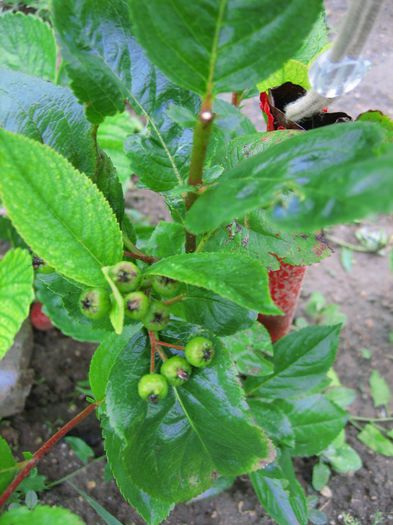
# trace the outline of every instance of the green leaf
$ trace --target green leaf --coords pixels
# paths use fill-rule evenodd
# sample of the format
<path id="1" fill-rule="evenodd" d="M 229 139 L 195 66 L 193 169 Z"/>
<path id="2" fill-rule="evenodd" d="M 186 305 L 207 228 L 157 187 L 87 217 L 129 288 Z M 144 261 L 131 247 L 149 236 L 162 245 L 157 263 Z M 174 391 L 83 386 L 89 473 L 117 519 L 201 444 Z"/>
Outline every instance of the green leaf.
<path id="1" fill-rule="evenodd" d="M 4 257 L 0 260 L 0 359 L 2 359 L 11 346 L 15 336 L 19 330 L 25 318 L 28 316 L 30 304 L 34 298 L 33 289 L 33 271 L 31 255 L 25 250 L 18 248 L 13 250 L 8 251 Z"/>
<path id="2" fill-rule="evenodd" d="M 368 447 L 379 454 L 389 457 L 393 457 L 393 443 L 387 438 L 383 435 L 381 431 L 372 424 L 367 424 L 363 429 L 358 435 L 358 439 L 362 442 Z"/>
<path id="3" fill-rule="evenodd" d="M 291 451 L 291 455 L 309 456 L 317 454 L 324 450 L 331 441 L 337 436 L 344 426 L 348 418 L 346 411 L 331 402 L 321 395 L 313 395 L 304 398 L 289 400 L 279 400 L 277 403 L 278 407 L 287 415 L 292 425 L 295 435 L 295 446 Z"/>
<path id="4" fill-rule="evenodd" d="M 248 401 L 249 405 L 255 419 L 259 426 L 265 430 L 268 436 L 272 439 L 275 444 L 289 447 L 293 447 L 295 443 L 293 430 L 289 419 L 284 412 L 279 409 L 274 403 L 267 403 L 259 399 L 251 398 Z"/>
<path id="5" fill-rule="evenodd" d="M 226 476 L 234 476 L 258 468 L 271 454 L 270 445 L 262 430 L 254 425 L 234 368 L 226 350 L 215 340 L 216 354 L 213 366 L 194 371 L 191 379 L 180 388 L 171 388 L 168 397 L 157 405 L 149 405 L 137 395 L 137 384 L 141 376 L 149 371 L 149 350 L 146 336 L 142 333 L 135 336 L 120 355 L 112 368 L 106 392 L 106 407 L 111 426 L 123 442 L 123 450 L 114 449 L 109 456 L 120 456 L 130 481 L 152 496 L 172 502 L 190 499 L 208 488 L 216 472 Z M 189 338 L 190 330 L 180 324 L 175 327 L 176 340 Z M 163 332 L 167 340 L 170 331 Z"/>
<path id="6" fill-rule="evenodd" d="M 184 252 L 185 238 L 185 232 L 184 228 L 181 224 L 177 223 L 159 222 L 146 245 L 144 246 L 144 250 L 148 253 L 159 258 L 163 258 L 172 255 Z"/>
<path id="7" fill-rule="evenodd" d="M 307 327 L 292 333 L 281 339 L 274 346 L 273 362 L 274 370 L 272 376 L 249 378 L 246 383 L 246 391 L 250 393 L 256 391 L 262 396 L 268 398 L 285 398 L 300 395 L 318 385 L 324 378 L 327 372 L 332 365 L 336 356 L 341 326 L 319 326 Z"/>
<path id="8" fill-rule="evenodd" d="M 111 370 L 119 355 L 124 349 L 131 339 L 140 329 L 142 325 L 138 324 L 126 327 L 120 336 L 113 333 L 107 334 L 95 352 L 90 364 L 89 375 L 89 380 L 92 391 L 97 401 L 102 401 L 105 395 L 105 391 Z"/>
<path id="9" fill-rule="evenodd" d="M 377 408 L 381 406 L 387 406 L 392 396 L 388 383 L 386 381 L 380 374 L 377 370 L 372 370 L 369 380 L 370 388 L 373 401 L 375 407 Z"/>
<path id="10" fill-rule="evenodd" d="M 213 110 L 215 114 L 214 125 L 222 135 L 225 140 L 234 139 L 241 136 L 253 134 L 256 134 L 256 128 L 249 118 L 241 111 L 241 109 L 221 99 L 217 98 L 213 104 Z"/>
<path id="11" fill-rule="evenodd" d="M 127 154 L 131 162 L 130 168 L 140 177 L 143 183 L 156 191 L 166 191 L 181 183 L 188 174 L 192 137 L 191 129 L 186 130 L 167 116 L 167 109 L 173 104 L 186 107 L 196 114 L 199 103 L 197 97 L 174 86 L 147 60 L 143 51 L 136 42 L 131 31 L 131 21 L 127 2 L 116 0 L 112 2 L 96 2 L 92 0 L 77 0 L 70 2 L 55 0 L 53 4 L 54 20 L 64 58 L 68 64 L 68 71 L 72 81 L 72 87 L 79 99 L 86 103 L 86 110 L 89 120 L 97 124 L 103 121 L 104 117 L 124 110 L 124 103 L 127 99 L 133 110 L 146 121 L 147 127 L 143 132 L 129 136 L 126 146 Z M 112 43 L 116 41 L 116 53 Z"/>
<path id="12" fill-rule="evenodd" d="M 271 147 L 296 136 L 301 132 L 294 130 L 280 130 L 278 131 L 254 133 L 235 137 L 231 140 L 225 139 L 221 149 L 218 149 L 217 158 L 214 156 L 214 160 L 223 164 L 227 168 L 234 168 L 242 161 L 259 153 L 266 151 Z"/>
<path id="13" fill-rule="evenodd" d="M 79 298 L 83 289 L 77 286 L 56 273 L 50 274 L 39 274 L 36 276 L 35 285 L 37 297 L 44 306 L 44 312 L 48 315 L 55 326 L 60 329 L 62 333 L 79 341 L 100 342 L 112 329 L 111 324 L 107 318 L 99 320 L 94 320 L 89 319 L 82 314 L 79 307 Z"/>
<path id="14" fill-rule="evenodd" d="M 358 470 L 362 467 L 362 460 L 358 454 L 351 446 L 345 443 L 338 447 L 335 447 L 334 444 L 330 446 L 324 451 L 322 453 L 323 457 L 327 459 L 335 471 L 342 474 L 350 472 L 354 472 Z"/>
<path id="15" fill-rule="evenodd" d="M 0 493 L 2 494 L 7 487 L 15 476 L 17 470 L 16 465 L 16 461 L 13 456 L 12 452 L 8 444 L 4 438 L 0 436 Z"/>
<path id="16" fill-rule="evenodd" d="M 195 287 L 187 286 L 186 296 L 182 301 L 177 304 L 172 306 L 172 312 L 176 315 L 188 321 L 201 326 L 211 331 L 217 335 L 228 335 L 248 327 L 256 320 L 256 313 L 242 307 L 210 291 Z"/>
<path id="17" fill-rule="evenodd" d="M 56 75 L 56 63 L 57 55 L 56 44 L 53 32 L 50 26 L 37 17 L 30 15 L 25 15 L 20 12 L 16 13 L 7 12 L 0 15 L 0 47 L 2 51 L 0 58 L 0 67 L 4 67 L 36 76 L 48 80 L 55 81 Z"/>
<path id="18" fill-rule="evenodd" d="M 110 276 L 110 272 L 111 266 L 102 267 L 102 271 L 112 291 L 112 305 L 109 317 L 116 334 L 121 334 L 123 330 L 124 322 L 124 312 L 125 308 L 124 303 L 124 299 L 120 292 L 115 283 Z"/>
<path id="19" fill-rule="evenodd" d="M 2 174 L 0 182 L 0 194 L 9 216 L 19 233 L 36 254 L 43 258 L 47 263 L 65 276 L 90 286 L 101 286 L 106 283 L 100 267 L 114 264 L 122 259 L 122 237 L 120 229 L 107 202 L 89 179 L 70 165 L 65 159 L 46 146 L 21 136 L 0 130 L 0 167 Z"/>
<path id="20" fill-rule="evenodd" d="M 92 126 L 87 120 L 82 107 L 68 88 L 57 86 L 41 79 L 18 72 L 2 69 L 0 73 L 0 125 L 9 131 L 22 134 L 41 143 L 46 144 L 68 159 L 73 166 L 93 179 L 96 166 L 96 154 Z"/>
<path id="21" fill-rule="evenodd" d="M 294 233 L 282 231 L 268 220 L 263 210 L 254 210 L 245 219 L 246 227 L 236 222 L 228 233 L 228 227 L 222 227 L 213 234 L 204 247 L 204 251 L 227 251 L 233 253 L 244 253 L 259 260 L 271 270 L 279 269 L 280 265 L 277 257 L 289 264 L 297 266 L 309 265 L 319 261 L 330 255 L 331 251 L 326 243 L 320 241 L 320 235 L 307 235 L 303 233 Z"/>
<path id="22" fill-rule="evenodd" d="M 303 489 L 300 484 L 296 479 L 294 475 L 292 465 L 290 472 L 285 472 L 283 467 L 276 462 L 263 469 L 253 473 L 250 476 L 251 483 L 262 506 L 265 510 L 275 521 L 281 525 L 307 525 L 308 521 L 308 515 L 306 498 Z"/>
<path id="23" fill-rule="evenodd" d="M 230 336 L 223 339 L 223 342 L 230 352 L 240 373 L 250 376 L 255 376 L 270 375 L 273 371 L 273 365 L 271 361 L 267 359 L 265 354 L 271 354 L 273 349 L 269 333 L 265 327 L 258 322 L 254 322 L 250 328 L 246 330 L 240 331 Z"/>
<path id="24" fill-rule="evenodd" d="M 115 115 L 106 117 L 104 121 L 99 125 L 97 136 L 98 143 L 111 159 L 116 169 L 119 179 L 122 184 L 129 180 L 131 173 L 131 167 L 124 148 L 125 142 L 128 136 L 141 131 L 142 127 L 141 122 L 127 112 L 123 112 Z"/>
<path id="25" fill-rule="evenodd" d="M 393 142 L 393 120 L 389 117 L 381 112 L 377 110 L 370 110 L 361 114 L 357 119 L 358 121 L 363 122 L 374 122 L 380 124 L 387 132 L 387 142 Z"/>
<path id="26" fill-rule="evenodd" d="M 391 175 L 392 152 L 379 156 L 385 135 L 379 126 L 368 123 L 346 123 L 339 126 L 327 126 L 303 133 L 269 148 L 265 151 L 239 163 L 236 167 L 222 175 L 218 184 L 202 194 L 189 211 L 186 218 L 186 227 L 194 233 L 202 233 L 227 223 L 236 217 L 242 217 L 257 208 L 270 206 L 268 218 L 288 229 L 299 229 L 303 231 L 314 231 L 323 226 L 362 217 L 368 213 L 388 211 L 392 204 L 388 197 L 393 189 L 393 179 Z M 288 194 L 283 201 L 282 191 Z"/>
<path id="27" fill-rule="evenodd" d="M 105 448 L 111 471 L 115 479 L 119 489 L 125 500 L 138 512 L 148 525 L 159 525 L 169 514 L 173 508 L 173 504 L 154 498 L 140 489 L 132 482 L 126 465 L 123 461 L 121 453 L 124 447 L 122 442 L 109 423 L 108 419 L 104 416 L 102 423 L 104 442 Z"/>
<path id="28" fill-rule="evenodd" d="M 272 74 L 262 82 L 257 83 L 258 91 L 265 92 L 269 89 L 280 86 L 286 82 L 290 82 L 294 84 L 299 85 L 306 89 L 310 89 L 310 85 L 308 77 L 308 66 L 296 59 L 290 59 L 279 69 Z"/>
<path id="29" fill-rule="evenodd" d="M 291 82 L 295 84 L 300 85 L 308 90 L 310 86 L 308 78 L 308 64 L 328 45 L 328 30 L 324 12 L 317 20 L 308 36 L 304 40 L 303 46 L 299 49 L 293 57 L 289 60 L 279 69 L 262 82 L 257 85 L 259 91 L 266 91 L 271 88 L 281 85 L 286 82 Z"/>
<path id="30" fill-rule="evenodd" d="M 300 48 L 322 9 L 322 3 L 318 0 L 293 0 L 289 2 L 282 0 L 277 0 L 273 3 L 267 0 L 249 0 L 246 4 L 230 0 L 201 0 L 197 3 L 185 2 L 177 0 L 165 4 L 158 0 L 151 0 L 147 3 L 140 0 L 129 0 L 137 37 L 154 63 L 176 83 L 201 95 L 211 92 L 238 91 L 256 84 L 262 72 L 267 76 L 278 68 Z"/>
<path id="31" fill-rule="evenodd" d="M 350 388 L 341 386 L 330 388 L 325 392 L 326 397 L 331 401 L 343 408 L 346 408 L 353 403 L 356 398 L 356 391 Z"/>
<path id="32" fill-rule="evenodd" d="M 71 448 L 75 454 L 82 462 L 82 463 L 87 464 L 90 458 L 93 458 L 95 454 L 91 447 L 82 439 L 74 436 L 65 436 L 64 440 Z"/>
<path id="33" fill-rule="evenodd" d="M 320 463 L 315 464 L 313 468 L 312 475 L 312 485 L 315 490 L 319 491 L 324 488 L 328 484 L 330 477 L 331 472 L 328 466 L 324 463 L 318 462 Z"/>
<path id="34" fill-rule="evenodd" d="M 21 507 L 9 510 L 0 516 L 0 525 L 84 525 L 84 522 L 76 515 L 72 513 L 67 509 L 58 507 L 52 507 L 45 505 L 38 505 L 32 510 L 30 510 L 26 507 Z"/>
<path id="35" fill-rule="evenodd" d="M 210 290 L 227 299 L 243 307 L 268 314 L 276 314 L 280 312 L 272 300 L 269 294 L 266 269 L 256 261 L 244 255 L 219 253 L 188 253 L 166 258 L 152 265 L 146 273 L 148 275 L 161 275 L 195 286 Z"/>

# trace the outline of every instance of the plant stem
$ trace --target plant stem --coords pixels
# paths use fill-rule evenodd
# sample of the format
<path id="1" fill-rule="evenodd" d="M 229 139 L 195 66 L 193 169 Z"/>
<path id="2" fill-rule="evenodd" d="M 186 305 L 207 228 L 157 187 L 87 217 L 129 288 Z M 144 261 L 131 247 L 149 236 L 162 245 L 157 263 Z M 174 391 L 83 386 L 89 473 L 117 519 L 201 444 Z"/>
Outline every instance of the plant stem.
<path id="1" fill-rule="evenodd" d="M 186 297 L 184 294 L 180 294 L 170 299 L 162 301 L 162 303 L 169 306 L 170 305 L 183 301 Z"/>
<path id="2" fill-rule="evenodd" d="M 35 452 L 33 456 L 20 471 L 0 497 L 0 507 L 3 506 L 20 484 L 28 475 L 35 466 L 53 447 L 61 439 L 71 430 L 93 412 L 100 403 L 96 402 L 89 405 L 82 411 L 73 418 L 62 427 L 41 446 L 38 451 Z"/>
<path id="3" fill-rule="evenodd" d="M 182 350 L 183 351 L 185 347 L 183 346 L 174 344 L 161 341 L 157 341 L 157 344 L 166 347 L 173 348 L 178 350 Z"/>
<path id="4" fill-rule="evenodd" d="M 135 246 L 132 242 L 128 237 L 124 235 L 123 237 L 123 241 L 125 245 L 128 249 L 130 251 L 126 251 L 123 253 L 127 256 L 132 257 L 132 258 L 141 260 L 149 264 L 151 264 L 158 261 L 158 259 L 152 256 L 145 254 Z"/>
<path id="5" fill-rule="evenodd" d="M 393 422 L 393 417 L 382 417 L 378 418 L 358 416 L 351 416 L 351 418 L 352 420 L 368 422 L 380 422 L 378 423 L 385 422 Z"/>
<path id="6" fill-rule="evenodd" d="M 150 373 L 154 373 L 155 369 L 155 362 L 156 342 L 155 332 L 149 330 L 148 332 L 150 343 L 151 350 L 150 353 Z"/>
<path id="7" fill-rule="evenodd" d="M 159 355 L 162 361 L 165 362 L 168 358 L 167 356 L 160 346 L 157 343 L 156 350 L 156 351 Z"/>
<path id="8" fill-rule="evenodd" d="M 188 182 L 189 185 L 197 187 L 201 185 L 203 180 L 203 169 L 213 121 L 214 117 L 212 110 L 212 100 L 211 96 L 207 96 L 203 101 L 199 117 L 194 130 L 193 144 Z M 191 252 L 195 251 L 196 245 L 196 239 L 194 235 L 187 232 L 186 239 L 186 251 Z M 190 209 L 198 196 L 195 192 L 188 192 L 186 198 L 186 208 Z"/>

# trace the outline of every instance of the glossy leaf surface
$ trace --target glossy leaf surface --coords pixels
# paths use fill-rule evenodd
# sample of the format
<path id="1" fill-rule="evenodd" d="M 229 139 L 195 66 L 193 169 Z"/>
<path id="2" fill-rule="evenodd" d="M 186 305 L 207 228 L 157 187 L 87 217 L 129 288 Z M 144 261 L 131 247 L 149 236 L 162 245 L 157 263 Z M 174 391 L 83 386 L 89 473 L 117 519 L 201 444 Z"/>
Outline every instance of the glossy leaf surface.
<path id="1" fill-rule="evenodd" d="M 332 365 L 336 356 L 341 326 L 313 326 L 291 333 L 277 342 L 274 346 L 273 360 L 274 372 L 270 376 L 259 378 L 249 378 L 246 384 L 246 391 L 251 392 L 256 392 L 263 397 L 270 398 L 285 398 L 300 395 L 318 385 L 324 378 L 327 372 Z"/>
<path id="2" fill-rule="evenodd" d="M 134 337 L 118 358 L 111 371 L 106 393 L 107 412 L 111 426 L 124 443 L 121 455 L 129 479 L 152 496 L 174 502 L 189 499 L 209 487 L 215 472 L 231 476 L 256 469 L 269 456 L 270 448 L 267 440 L 262 431 L 252 423 L 252 419 L 227 351 L 215 340 L 216 354 L 213 366 L 194 371 L 190 380 L 180 388 L 171 388 L 168 397 L 156 405 L 148 404 L 137 395 L 137 384 L 141 376 L 149 371 L 149 353 L 146 336 L 142 333 Z M 146 439 L 151 445 L 146 448 Z M 219 429 L 216 421 L 220 421 Z"/>
<path id="3" fill-rule="evenodd" d="M 66 158 L 76 168 L 84 172 L 90 177 L 94 176 L 96 161 L 96 155 L 92 127 L 86 118 L 83 107 L 79 104 L 72 92 L 68 89 L 26 74 L 3 69 L 0 72 L 0 125 L 9 131 L 22 134 L 37 141 L 48 145 Z"/>
<path id="4" fill-rule="evenodd" d="M 393 152 L 380 155 L 385 135 L 381 127 L 367 123 L 349 123 L 338 126 L 327 126 L 300 134 L 246 160 L 224 174 L 217 185 L 202 194 L 187 214 L 186 225 L 193 233 L 202 233 L 227 223 L 236 217 L 242 217 L 256 208 L 265 207 L 270 209 L 268 217 L 289 229 L 300 229 L 304 231 L 312 231 L 326 225 L 358 218 L 368 213 L 389 210 L 392 204 L 388 196 L 393 188 L 393 179 L 390 168 Z M 284 192 L 288 195 L 283 199 L 280 192 Z"/>
<path id="5" fill-rule="evenodd" d="M 288 416 L 295 434 L 295 446 L 291 451 L 292 455 L 309 456 L 317 454 L 323 450 L 339 433 L 345 425 L 348 418 L 347 412 L 328 400 L 323 395 L 313 395 L 305 398 L 286 400 L 281 400 L 277 402 L 278 407 Z"/>
<path id="6" fill-rule="evenodd" d="M 133 37 L 131 20 L 127 2 L 116 0 L 109 2 L 96 2 L 92 0 L 83 0 L 69 1 L 55 0 L 53 4 L 54 10 L 54 24 L 57 31 L 64 59 L 67 63 L 73 89 L 80 100 L 86 104 L 88 118 L 95 123 L 101 123 L 105 117 L 124 110 L 124 103 L 126 99 L 134 111 L 146 121 L 147 126 L 144 131 L 129 137 L 126 147 L 130 161 L 130 167 L 142 180 L 145 184 L 156 191 L 166 191 L 181 183 L 188 172 L 188 156 L 191 147 L 192 133 L 175 122 L 167 115 L 167 109 L 173 104 L 186 107 L 196 113 L 199 102 L 196 97 L 170 83 L 149 61 Z"/>
<path id="7" fill-rule="evenodd" d="M 245 3 L 237 0 L 200 0 L 194 3 L 174 0 L 170 3 L 163 3 L 159 0 L 152 0 L 147 3 L 140 0 L 129 0 L 137 37 L 154 63 L 176 83 L 201 95 L 211 92 L 225 92 L 236 91 L 253 86 L 261 77 L 261 73 L 267 76 L 279 67 L 301 47 L 303 40 L 310 31 L 322 9 L 322 2 L 318 0 L 277 0 L 273 2 L 266 0 L 251 0 Z"/>

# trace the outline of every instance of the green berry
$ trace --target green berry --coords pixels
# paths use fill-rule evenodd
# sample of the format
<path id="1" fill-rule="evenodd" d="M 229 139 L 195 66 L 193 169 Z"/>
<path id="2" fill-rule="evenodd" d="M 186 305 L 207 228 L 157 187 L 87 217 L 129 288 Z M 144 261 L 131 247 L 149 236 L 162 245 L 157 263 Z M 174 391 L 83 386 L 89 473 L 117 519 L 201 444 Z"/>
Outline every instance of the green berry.
<path id="1" fill-rule="evenodd" d="M 137 291 L 128 294 L 124 297 L 125 315 L 130 318 L 137 321 L 143 319 L 146 315 L 149 309 L 149 299 L 143 292 Z"/>
<path id="2" fill-rule="evenodd" d="M 140 378 L 138 385 L 138 393 L 141 398 L 155 404 L 166 397 L 168 393 L 168 384 L 166 378 L 162 375 L 154 373 L 150 373 L 145 375 Z"/>
<path id="3" fill-rule="evenodd" d="M 39 273 L 45 274 L 49 274 L 54 272 L 54 269 L 50 266 L 42 259 L 36 256 L 33 256 L 33 268 Z"/>
<path id="4" fill-rule="evenodd" d="M 170 318 L 170 313 L 168 307 L 162 303 L 157 301 L 151 301 L 149 309 L 143 320 L 144 326 L 149 330 L 154 331 L 158 331 L 163 330 L 168 323 Z"/>
<path id="5" fill-rule="evenodd" d="M 169 383 L 174 386 L 180 386 L 186 382 L 190 377 L 192 372 L 192 368 L 190 364 L 186 360 L 186 359 L 180 356 L 175 356 L 170 358 L 163 363 L 161 367 L 160 373 L 165 376 Z"/>
<path id="6" fill-rule="evenodd" d="M 155 292 L 160 295 L 164 297 L 171 297 L 175 295 L 178 291 L 180 287 L 180 283 L 177 281 L 164 276 L 155 276 L 152 285 Z"/>
<path id="7" fill-rule="evenodd" d="M 141 279 L 141 271 L 136 265 L 131 262 L 127 261 L 123 261 L 118 263 L 110 268 L 109 273 L 110 278 L 113 280 L 120 292 L 125 293 L 133 291 L 137 289 L 140 283 Z"/>
<path id="8" fill-rule="evenodd" d="M 215 352 L 213 344 L 210 340 L 204 337 L 199 336 L 190 340 L 185 347 L 185 356 L 188 362 L 195 367 L 204 368 L 212 362 Z"/>
<path id="9" fill-rule="evenodd" d="M 92 288 L 87 290 L 86 290 L 80 295 L 79 302 L 80 309 L 83 315 L 92 320 L 99 319 L 105 316 L 110 311 L 111 307 L 111 302 L 110 297 L 108 291 L 102 288 Z"/>

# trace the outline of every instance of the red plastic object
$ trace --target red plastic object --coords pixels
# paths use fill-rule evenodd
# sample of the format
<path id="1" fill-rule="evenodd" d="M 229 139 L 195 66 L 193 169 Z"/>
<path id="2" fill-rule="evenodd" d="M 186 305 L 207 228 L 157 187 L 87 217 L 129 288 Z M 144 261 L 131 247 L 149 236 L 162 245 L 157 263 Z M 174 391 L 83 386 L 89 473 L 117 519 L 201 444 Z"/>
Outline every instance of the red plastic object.
<path id="1" fill-rule="evenodd" d="M 40 331 L 48 331 L 52 329 L 53 325 L 51 321 L 47 316 L 42 310 L 42 303 L 38 302 L 34 302 L 32 306 L 30 313 L 30 319 L 33 327 Z"/>
<path id="2" fill-rule="evenodd" d="M 260 314 L 257 320 L 262 323 L 267 329 L 273 342 L 285 336 L 288 332 L 291 326 L 301 289 L 306 268 L 305 266 L 292 266 L 281 261 L 281 265 L 279 270 L 269 272 L 269 284 L 271 296 L 278 307 L 286 314 L 282 316 L 268 316 Z"/>

